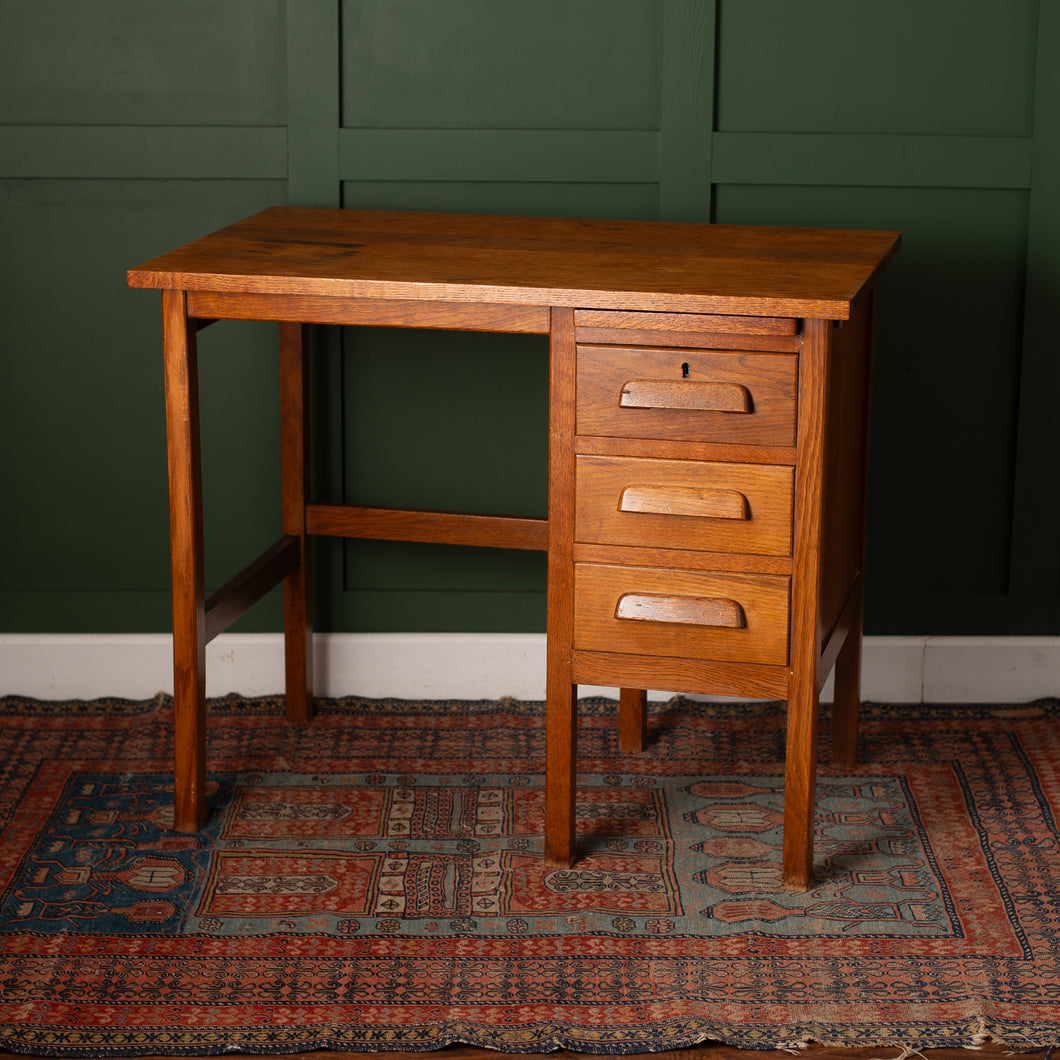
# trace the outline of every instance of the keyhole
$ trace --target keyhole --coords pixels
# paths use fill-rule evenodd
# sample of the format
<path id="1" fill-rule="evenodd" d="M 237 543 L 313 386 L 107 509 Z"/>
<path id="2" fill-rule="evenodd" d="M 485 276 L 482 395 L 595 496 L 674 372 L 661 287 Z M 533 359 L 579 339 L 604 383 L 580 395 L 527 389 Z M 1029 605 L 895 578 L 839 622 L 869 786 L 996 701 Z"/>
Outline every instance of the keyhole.
<path id="1" fill-rule="evenodd" d="M 682 371 L 682 378 L 689 378 L 689 364 L 686 362 L 681 365 Z"/>

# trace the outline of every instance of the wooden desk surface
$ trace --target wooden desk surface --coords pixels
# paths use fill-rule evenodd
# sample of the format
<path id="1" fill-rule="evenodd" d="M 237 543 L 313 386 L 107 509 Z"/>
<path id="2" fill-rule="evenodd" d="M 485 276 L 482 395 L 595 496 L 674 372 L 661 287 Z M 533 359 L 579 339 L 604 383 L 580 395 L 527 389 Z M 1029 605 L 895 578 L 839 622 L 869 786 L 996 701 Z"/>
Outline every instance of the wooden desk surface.
<path id="1" fill-rule="evenodd" d="M 285 207 L 274 207 L 128 271 L 129 287 L 349 298 L 371 298 L 656 311 L 766 315 L 847 319 L 852 305 L 899 248 L 897 232 L 712 225 L 684 223 L 509 217 Z"/>

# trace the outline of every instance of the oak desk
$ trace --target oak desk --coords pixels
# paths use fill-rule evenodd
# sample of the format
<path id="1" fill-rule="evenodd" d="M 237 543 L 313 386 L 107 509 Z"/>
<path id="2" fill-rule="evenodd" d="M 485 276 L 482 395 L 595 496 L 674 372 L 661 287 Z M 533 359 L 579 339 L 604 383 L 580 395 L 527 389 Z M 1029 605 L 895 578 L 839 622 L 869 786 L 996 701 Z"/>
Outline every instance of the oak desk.
<path id="1" fill-rule="evenodd" d="M 644 744 L 645 688 L 788 700 L 783 866 L 784 885 L 805 889 L 811 882 L 818 692 L 836 664 L 833 754 L 842 764 L 854 763 L 860 667 L 867 408 L 874 291 L 879 272 L 899 247 L 897 233 L 474 216 L 274 207 L 129 271 L 130 287 L 162 289 L 172 551 L 175 694 L 175 826 L 196 831 L 204 821 L 204 645 L 282 578 L 284 593 L 287 714 L 297 724 L 311 717 L 310 536 L 320 534 L 548 550 L 545 857 L 559 866 L 573 862 L 576 685 L 620 685 L 620 746 L 635 751 Z M 548 334 L 550 343 L 548 519 L 421 512 L 311 502 L 307 494 L 307 324 L 369 325 Z M 281 392 L 282 535 L 276 544 L 209 598 L 205 598 L 195 332 L 216 319 L 279 321 Z"/>

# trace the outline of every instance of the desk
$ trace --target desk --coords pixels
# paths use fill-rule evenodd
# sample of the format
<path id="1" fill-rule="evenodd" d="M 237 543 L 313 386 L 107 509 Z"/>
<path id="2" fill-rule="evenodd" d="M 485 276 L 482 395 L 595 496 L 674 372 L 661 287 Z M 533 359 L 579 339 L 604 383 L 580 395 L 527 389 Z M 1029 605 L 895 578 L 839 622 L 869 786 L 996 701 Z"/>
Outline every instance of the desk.
<path id="1" fill-rule="evenodd" d="M 855 763 L 862 608 L 868 393 L 875 281 L 898 247 L 897 233 L 499 217 L 274 207 L 129 271 L 129 286 L 162 290 L 173 583 L 176 829 L 195 831 L 205 822 L 205 645 L 279 581 L 284 583 L 286 710 L 292 723 L 306 723 L 312 714 L 310 538 L 331 535 L 548 550 L 545 858 L 564 867 L 574 860 L 577 683 L 620 686 L 620 747 L 633 753 L 644 745 L 646 688 L 788 701 L 783 856 L 783 884 L 800 890 L 811 885 L 819 691 L 836 666 L 833 755 L 847 767 Z M 546 520 L 314 503 L 307 494 L 307 324 L 366 325 L 548 334 L 549 338 L 549 500 Z M 278 321 L 281 388 L 282 537 L 209 599 L 205 598 L 195 332 L 217 319 Z"/>

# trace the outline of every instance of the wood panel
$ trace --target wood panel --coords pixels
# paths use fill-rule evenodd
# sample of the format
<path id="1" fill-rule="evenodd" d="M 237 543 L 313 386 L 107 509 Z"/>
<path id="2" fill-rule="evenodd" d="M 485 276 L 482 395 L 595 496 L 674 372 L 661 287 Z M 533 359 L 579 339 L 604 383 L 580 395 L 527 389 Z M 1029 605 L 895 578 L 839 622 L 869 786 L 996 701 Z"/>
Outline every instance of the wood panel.
<path id="1" fill-rule="evenodd" d="M 754 5 L 728 0 L 720 6 L 717 123 L 718 130 L 805 133 L 1022 136 L 1029 133 L 1034 90 L 1034 41 L 1039 5 L 1032 0 L 1011 0 L 1002 8 L 988 0 L 969 0 L 960 7 L 961 19 L 953 18 L 958 8 L 947 3 L 926 6 L 914 0 L 897 0 L 885 7 L 863 8 L 853 21 L 843 0 L 805 0 L 796 7 L 783 0 L 759 0 Z M 775 91 L 780 76 L 763 76 L 763 71 L 783 69 L 795 48 L 812 41 L 830 61 L 801 66 L 797 77 L 784 77 L 784 91 Z M 906 56 L 910 61 L 904 68 L 895 57 Z M 916 25 L 915 40 L 906 35 Z M 931 56 L 930 62 L 911 60 Z"/>
<path id="2" fill-rule="evenodd" d="M 666 689 L 693 694 L 704 694 L 756 699 L 784 699 L 788 696 L 790 671 L 787 666 L 750 665 L 706 660 L 638 655 L 624 652 L 588 650 L 575 650 L 572 662 L 574 680 L 580 683 L 608 687 L 618 682 L 625 688 L 642 688 L 662 684 Z"/>
<path id="3" fill-rule="evenodd" d="M 531 519 L 445 512 L 421 512 L 348 505 L 311 505 L 306 512 L 309 530 L 312 534 L 454 544 L 483 547 L 500 547 L 547 550 L 547 519 Z"/>
<path id="4" fill-rule="evenodd" d="M 0 55 L 3 84 L 0 94 L 0 124 L 91 126 L 259 126 L 284 124 L 284 0 L 230 0 L 221 6 L 208 0 L 188 0 L 177 8 L 126 0 L 87 4 L 74 0 L 51 0 L 47 3 L 6 5 Z"/>
<path id="5" fill-rule="evenodd" d="M 505 305 L 472 305 L 439 301 L 427 304 L 398 298 L 384 303 L 310 295 L 266 296 L 256 293 L 193 291 L 189 293 L 189 311 L 193 316 L 206 319 L 218 317 L 229 319 L 291 321 L 307 323 L 354 325 L 378 327 L 410 327 L 497 332 L 547 334 L 549 325 L 548 307 Z"/>
<path id="6" fill-rule="evenodd" d="M 1057 363 L 1054 316 L 1060 260 L 1060 202 L 1054 192 L 1060 181 L 1060 62 L 1060 10 L 1048 3 L 1040 8 L 1038 29 L 1034 123 L 1034 156 L 1028 205 L 1027 270 L 1022 335 L 1022 351 L 1013 498 L 1009 590 L 1013 615 L 1005 624 L 1006 632 L 1060 631 L 1060 554 L 1055 529 L 1060 523 L 1060 491 L 1042 486 L 1055 475 L 1054 449 L 1056 396 L 1060 391 L 1060 370 Z"/>
<path id="7" fill-rule="evenodd" d="M 498 74 L 524 13 L 478 0 L 455 0 L 448 28 L 426 0 L 397 4 L 351 0 L 240 0 L 221 8 L 201 0 L 170 8 L 113 0 L 90 5 L 54 0 L 13 12 L 0 45 L 0 175 L 8 180 L 0 207 L 9 237 L 2 307 L 16 356 L 0 394 L 2 444 L 22 457 L 9 474 L 14 503 L 39 515 L 2 531 L 12 570 L 3 594 L 3 621 L 13 629 L 165 629 L 164 554 L 157 533 L 164 494 L 156 483 L 159 446 L 156 302 L 124 291 L 113 280 L 124 266 L 273 201 L 684 220 L 725 220 L 906 229 L 912 236 L 881 292 L 868 573 L 870 633 L 1048 633 L 1060 630 L 1060 571 L 1055 492 L 1046 489 L 1056 371 L 1050 320 L 1060 254 L 1056 223 L 1058 16 L 1051 4 L 947 1 L 927 13 L 909 0 L 881 11 L 819 0 L 795 14 L 782 0 L 625 2 L 600 20 L 603 0 L 572 13 L 559 3 L 547 54 L 526 47 Z M 232 380 L 253 367 L 249 347 L 269 343 L 227 327 L 203 345 L 204 446 L 222 457 L 204 484 L 209 525 L 208 581 L 216 585 L 273 537 L 274 483 L 243 475 L 241 452 L 264 444 L 256 416 L 273 397 L 264 374 L 236 398 Z M 313 335 L 314 391 L 322 408 L 314 471 L 340 501 L 342 436 L 357 429 L 335 336 Z M 418 566 L 393 575 L 387 621 L 412 623 Z M 122 424 L 92 418 L 117 389 L 127 397 Z M 319 604 L 338 623 L 351 611 L 350 588 Z M 55 513 L 55 497 L 85 512 L 79 533 Z M 911 551 L 913 512 L 930 537 L 921 562 Z M 461 62 L 443 62 L 445 34 L 459 26 Z M 267 629 L 279 612 L 268 602 L 242 621 Z M 214 423 L 214 383 L 223 390 L 230 423 Z M 72 344 L 62 323 L 70 313 L 89 323 Z M 792 54 L 828 57 L 790 77 Z M 111 514 L 129 529 L 124 544 L 105 533 Z M 84 281 L 75 291 L 53 283 L 76 267 Z M 415 70 L 406 64 L 420 45 L 428 58 Z M 124 460 L 120 478 L 93 471 Z M 409 74 L 397 95 L 380 86 Z M 261 514 L 261 540 L 245 537 Z"/>
<path id="8" fill-rule="evenodd" d="M 792 318 L 724 316 L 704 314 L 684 314 L 657 312 L 604 311 L 584 309 L 575 311 L 575 328 L 627 329 L 674 333 L 683 332 L 713 334 L 718 333 L 749 335 L 762 335 L 795 336 L 798 322 Z M 665 345 L 681 345 L 680 342 L 669 343 Z"/>
<path id="9" fill-rule="evenodd" d="M 861 445 L 843 444 L 850 439 L 860 439 L 863 425 L 869 418 L 868 382 L 871 365 L 872 336 L 868 329 L 872 319 L 871 304 L 861 305 L 857 315 L 841 327 L 831 329 L 832 347 L 828 365 L 825 415 L 829 428 L 828 443 L 823 456 L 825 480 L 836 485 L 824 499 L 822 514 L 823 561 L 820 587 L 819 634 L 823 641 L 837 621 L 853 585 L 862 570 L 864 545 L 861 529 L 865 516 L 865 498 L 861 486 L 868 455 Z"/>
<path id="10" fill-rule="evenodd" d="M 647 129 L 655 126 L 660 91 L 657 12 L 642 0 L 584 0 L 573 6 L 563 0 L 539 0 L 532 6 L 498 4 L 491 0 L 466 0 L 443 6 L 431 0 L 344 0 L 342 7 L 342 120 L 345 127 L 403 129 Z M 415 46 L 410 47 L 410 27 L 415 27 Z"/>

